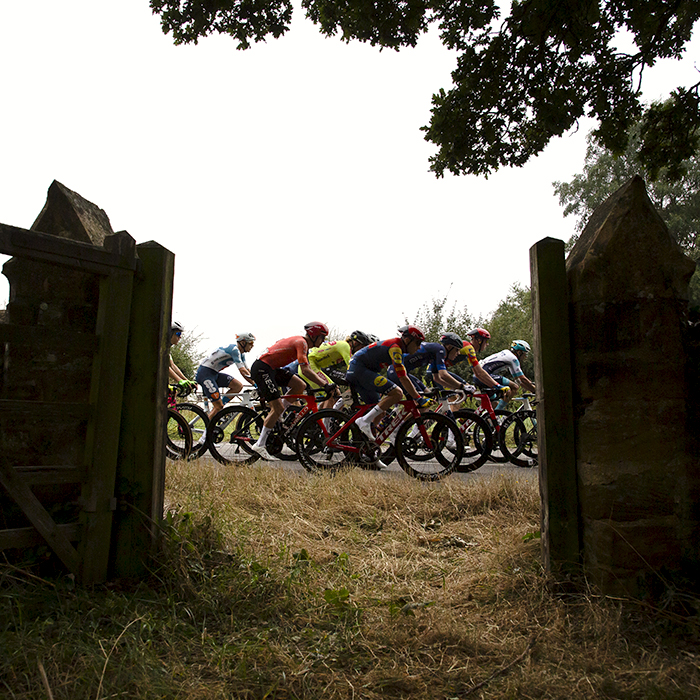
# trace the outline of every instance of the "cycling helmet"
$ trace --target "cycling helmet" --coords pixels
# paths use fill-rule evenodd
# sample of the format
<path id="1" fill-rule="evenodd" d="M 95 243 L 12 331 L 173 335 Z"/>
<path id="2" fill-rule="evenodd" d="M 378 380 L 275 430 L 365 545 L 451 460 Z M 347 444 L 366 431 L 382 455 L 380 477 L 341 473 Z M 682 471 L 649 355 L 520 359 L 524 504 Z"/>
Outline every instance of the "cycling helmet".
<path id="1" fill-rule="evenodd" d="M 171 334 L 176 332 L 180 333 L 184 332 L 184 328 L 179 322 L 175 321 L 174 320 L 171 324 Z"/>
<path id="2" fill-rule="evenodd" d="M 236 337 L 236 342 L 254 342 L 256 339 L 252 333 L 248 332 L 239 333 Z"/>
<path id="3" fill-rule="evenodd" d="M 373 334 L 368 334 L 368 338 L 370 342 L 370 344 L 380 342 L 380 338 L 377 336 Z"/>
<path id="4" fill-rule="evenodd" d="M 486 330 L 482 328 L 475 328 L 468 331 L 467 334 L 469 336 L 477 336 L 483 339 L 491 339 L 490 333 Z"/>
<path id="5" fill-rule="evenodd" d="M 423 342 L 425 339 L 424 333 L 416 326 L 414 325 L 406 325 L 399 328 L 398 327 L 398 331 L 402 337 L 408 337 Z"/>
<path id="6" fill-rule="evenodd" d="M 355 330 L 349 336 L 351 340 L 355 341 L 364 347 L 370 344 L 370 340 L 367 334 L 359 330 Z"/>
<path id="7" fill-rule="evenodd" d="M 463 347 L 463 342 L 461 338 L 456 334 L 452 332 L 445 332 L 440 338 L 440 343 L 446 347 L 452 347 L 460 349 Z"/>
<path id="8" fill-rule="evenodd" d="M 523 340 L 514 340 L 511 344 L 511 351 L 520 351 L 529 352 L 531 351 L 531 347 L 527 341 Z"/>
<path id="9" fill-rule="evenodd" d="M 328 336 L 329 332 L 328 327 L 324 324 L 320 322 L 312 322 L 305 324 L 304 329 L 311 340 L 314 340 L 320 336 Z"/>

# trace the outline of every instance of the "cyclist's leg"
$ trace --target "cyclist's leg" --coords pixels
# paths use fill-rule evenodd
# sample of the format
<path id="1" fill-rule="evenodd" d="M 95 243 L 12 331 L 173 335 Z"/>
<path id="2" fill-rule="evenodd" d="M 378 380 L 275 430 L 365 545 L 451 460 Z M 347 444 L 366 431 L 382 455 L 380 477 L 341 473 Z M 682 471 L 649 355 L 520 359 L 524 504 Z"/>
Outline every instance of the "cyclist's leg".
<path id="1" fill-rule="evenodd" d="M 269 434 L 284 410 L 281 390 L 277 380 L 278 375 L 281 370 L 276 370 L 258 359 L 253 364 L 251 368 L 251 376 L 258 388 L 261 398 L 266 401 L 270 409 L 263 423 L 258 440 L 250 447 L 265 459 L 273 459 L 268 453 L 265 447 Z M 287 372 L 288 378 L 292 374 Z"/>
<path id="2" fill-rule="evenodd" d="M 204 395 L 208 398 L 212 405 L 212 408 L 208 415 L 210 420 L 217 412 L 223 408 L 223 403 L 219 389 L 219 385 L 218 380 L 219 374 L 216 370 L 206 367 L 200 366 L 197 371 L 195 379 L 202 387 Z"/>

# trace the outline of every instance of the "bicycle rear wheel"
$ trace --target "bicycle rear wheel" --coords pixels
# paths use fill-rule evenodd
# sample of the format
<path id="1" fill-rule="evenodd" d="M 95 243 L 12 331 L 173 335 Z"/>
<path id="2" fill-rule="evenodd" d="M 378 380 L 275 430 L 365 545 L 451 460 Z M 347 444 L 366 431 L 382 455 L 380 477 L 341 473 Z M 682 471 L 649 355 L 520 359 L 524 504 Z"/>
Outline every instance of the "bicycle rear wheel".
<path id="1" fill-rule="evenodd" d="M 261 416 L 250 409 L 240 406 L 226 406 L 211 419 L 207 431 L 206 445 L 213 457 L 222 464 L 251 463 L 258 459 L 258 455 L 252 450 L 251 445 L 258 440 L 262 426 L 263 420 Z"/>
<path id="2" fill-rule="evenodd" d="M 187 421 L 192 433 L 193 443 L 189 459 L 197 459 L 205 454 L 207 450 L 206 435 L 209 419 L 206 413 L 201 407 L 196 404 L 188 402 L 183 402 L 176 405 L 176 409 Z"/>
<path id="3" fill-rule="evenodd" d="M 458 467 L 463 455 L 463 437 L 456 423 L 451 418 L 432 412 L 425 412 L 417 419 L 411 418 L 400 427 L 395 444 L 397 461 L 408 475 L 420 480 L 431 481 L 440 479 L 448 475 Z"/>
<path id="4" fill-rule="evenodd" d="M 506 418 L 501 427 L 501 450 L 514 465 L 521 467 L 535 467 L 538 463 L 537 423 L 535 411 L 519 411 Z"/>
<path id="5" fill-rule="evenodd" d="M 464 443 L 464 453 L 461 461 L 456 470 L 462 473 L 471 472 L 481 467 L 489 458 L 492 452 L 493 444 L 493 436 L 490 423 L 470 409 L 463 409 L 453 413 L 453 417 L 459 427 Z"/>
<path id="6" fill-rule="evenodd" d="M 166 422 L 166 436 L 165 449 L 166 457 L 172 460 L 178 460 L 187 459 L 192 449 L 192 434 L 186 419 L 174 410 L 168 408 Z"/>
<path id="7" fill-rule="evenodd" d="M 354 454 L 343 448 L 350 447 L 361 448 L 364 441 L 359 430 L 353 424 L 327 446 L 328 439 L 344 427 L 349 418 L 345 413 L 331 409 L 324 409 L 311 414 L 303 419 L 298 428 L 296 435 L 296 449 L 299 460 L 304 467 L 312 473 L 333 472 L 354 462 Z"/>

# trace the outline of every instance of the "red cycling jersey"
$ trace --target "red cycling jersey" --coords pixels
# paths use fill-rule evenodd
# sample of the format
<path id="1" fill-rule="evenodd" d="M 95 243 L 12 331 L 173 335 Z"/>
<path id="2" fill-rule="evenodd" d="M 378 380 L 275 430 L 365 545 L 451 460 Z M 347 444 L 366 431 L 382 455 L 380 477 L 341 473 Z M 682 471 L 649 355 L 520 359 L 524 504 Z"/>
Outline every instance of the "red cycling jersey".
<path id="1" fill-rule="evenodd" d="M 271 367 L 277 369 L 282 367 L 296 360 L 301 365 L 308 365 L 308 345 L 304 337 L 300 336 L 294 336 L 288 338 L 282 339 L 266 349 L 259 359 Z"/>

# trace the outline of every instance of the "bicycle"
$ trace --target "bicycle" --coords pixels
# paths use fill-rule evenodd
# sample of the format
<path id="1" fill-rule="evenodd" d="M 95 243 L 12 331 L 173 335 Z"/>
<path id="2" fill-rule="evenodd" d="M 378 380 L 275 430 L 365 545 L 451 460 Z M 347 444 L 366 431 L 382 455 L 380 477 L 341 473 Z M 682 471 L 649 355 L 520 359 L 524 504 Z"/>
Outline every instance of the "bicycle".
<path id="1" fill-rule="evenodd" d="M 178 397 L 186 397 L 194 391 L 196 387 L 182 388 L 176 385 L 169 385 L 168 390 L 168 408 L 177 412 L 185 418 L 192 434 L 192 445 L 187 459 L 196 459 L 204 455 L 207 451 L 206 438 L 206 431 L 209 420 L 207 413 L 198 405 L 192 402 L 177 402 Z"/>
<path id="2" fill-rule="evenodd" d="M 495 397 L 498 389 L 484 389 L 466 396 L 463 410 L 468 410 L 472 411 L 486 421 L 490 429 L 492 436 L 492 446 L 491 451 L 486 460 L 498 463 L 505 463 L 509 461 L 508 456 L 503 454 L 500 443 L 501 425 L 506 418 L 511 415 L 511 412 L 503 409 L 494 409 L 491 399 Z M 470 404 L 470 399 L 474 399 L 477 403 L 476 405 Z"/>
<path id="3" fill-rule="evenodd" d="M 433 397 L 438 401 L 437 412 L 446 415 L 456 422 L 463 439 L 464 449 L 462 460 L 455 470 L 461 473 L 466 473 L 474 471 L 480 467 L 491 457 L 494 444 L 493 431 L 493 425 L 480 413 L 472 409 L 464 408 L 453 409 L 454 406 L 460 406 L 474 394 L 465 389 L 454 390 L 450 389 L 434 388 L 426 392 L 426 396 Z M 488 396 L 479 394 L 486 403 L 491 407 Z"/>
<path id="4" fill-rule="evenodd" d="M 537 422 L 536 412 L 529 400 L 535 398 L 534 394 L 524 394 L 513 399 L 521 402 L 521 406 L 507 418 L 503 422 L 501 426 L 501 450 L 514 465 L 521 467 L 535 467 L 538 463 Z"/>
<path id="5" fill-rule="evenodd" d="M 168 407 L 166 417 L 166 431 L 165 454 L 168 459 L 175 460 L 187 460 L 192 450 L 193 436 L 186 419 L 180 413 Z"/>
<path id="6" fill-rule="evenodd" d="M 213 457 L 222 464 L 243 463 L 253 463 L 261 457 L 250 447 L 259 439 L 267 409 L 267 404 L 257 398 L 257 391 L 255 397 L 250 397 L 250 404 L 246 405 L 229 403 L 210 420 L 206 435 L 206 445 Z M 328 392 L 326 386 L 318 389 L 308 389 L 309 394 L 289 394 L 284 397 L 287 401 L 302 401 L 302 406 L 291 404 L 287 407 L 268 437 L 266 448 L 271 455 L 279 459 L 288 461 L 297 459 L 295 439 L 295 432 L 299 424 L 308 414 L 318 412 L 318 407 L 315 394 Z"/>
<path id="7" fill-rule="evenodd" d="M 379 458 L 381 447 L 394 431 L 398 429 L 394 444 L 395 456 L 401 467 L 408 475 L 419 480 L 432 481 L 440 479 L 452 473 L 462 459 L 463 449 L 463 438 L 454 421 L 441 414 L 431 411 L 421 413 L 415 401 L 409 398 L 397 403 L 381 423 L 374 440 L 370 440 L 356 425 L 356 420 L 366 414 L 375 404 L 360 405 L 350 417 L 344 412 L 331 409 L 324 409 L 306 417 L 299 426 L 296 439 L 296 447 L 299 460 L 306 469 L 313 473 L 332 472 L 351 466 L 363 466 L 374 465 Z"/>

